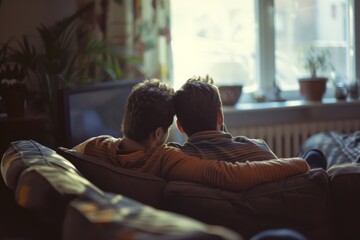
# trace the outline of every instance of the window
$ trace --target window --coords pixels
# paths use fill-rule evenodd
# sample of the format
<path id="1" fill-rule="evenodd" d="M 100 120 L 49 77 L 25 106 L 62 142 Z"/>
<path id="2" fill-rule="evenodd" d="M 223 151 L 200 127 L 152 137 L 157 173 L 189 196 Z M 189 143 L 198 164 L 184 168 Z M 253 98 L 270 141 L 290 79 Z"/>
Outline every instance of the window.
<path id="1" fill-rule="evenodd" d="M 285 0 L 274 0 L 275 18 L 275 58 L 276 74 L 278 82 L 283 90 L 295 90 L 298 86 L 294 79 L 309 74 L 302 69 L 301 54 L 301 50 L 311 45 L 317 48 L 327 49 L 330 53 L 333 67 L 333 73 L 338 81 L 344 80 L 350 75 L 349 62 L 349 18 L 347 0 L 337 0 L 333 1 L 325 0 L 295 0 L 291 1 Z"/>
<path id="2" fill-rule="evenodd" d="M 212 76 L 218 84 L 228 85 L 240 82 L 244 83 L 248 89 L 254 90 L 258 88 L 258 82 L 256 78 L 255 62 L 256 58 L 256 29 L 254 0 L 243 0 L 240 5 L 238 0 L 176 0 L 171 2 L 171 29 L 172 39 L 173 73 L 175 86 L 179 86 L 190 77 L 193 75 L 203 75 L 208 74 Z"/>
<path id="3" fill-rule="evenodd" d="M 255 0 L 244 0 L 240 2 L 236 0 L 171 0 L 171 22 L 173 69 L 173 80 L 175 88 L 179 87 L 190 77 L 196 74 L 203 75 L 208 74 L 214 77 L 217 85 L 228 85 L 236 83 L 244 83 L 244 93 L 249 93 L 260 90 L 267 92 L 272 89 L 274 78 L 283 91 L 299 92 L 297 78 L 302 77 L 307 73 L 303 70 L 303 64 L 300 59 L 301 51 L 306 47 L 310 45 L 320 48 L 326 48 L 331 52 L 334 69 L 331 76 L 342 80 L 353 77 L 351 57 L 353 50 L 350 44 L 351 29 L 352 23 L 350 17 L 350 0 Z M 333 85 L 329 82 L 329 88 Z"/>

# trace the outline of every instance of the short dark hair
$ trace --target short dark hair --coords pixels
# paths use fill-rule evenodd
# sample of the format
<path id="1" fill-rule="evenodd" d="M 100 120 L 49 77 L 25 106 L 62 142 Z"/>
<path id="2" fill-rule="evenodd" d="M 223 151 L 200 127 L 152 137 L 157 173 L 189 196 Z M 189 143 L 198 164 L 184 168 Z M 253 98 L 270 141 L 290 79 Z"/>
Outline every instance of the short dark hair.
<path id="1" fill-rule="evenodd" d="M 217 112 L 220 107 L 221 109 L 221 101 L 218 88 L 214 84 L 214 80 L 207 75 L 205 77 L 195 76 L 187 80 L 187 82 L 175 93 L 174 100 L 174 106 L 176 115 L 182 126 L 186 134 L 189 136 L 200 131 L 213 130 L 217 130 Z"/>
<path id="2" fill-rule="evenodd" d="M 151 132 L 155 131 L 159 126 L 166 132 L 173 122 L 174 115 L 173 99 L 174 93 L 174 89 L 157 79 L 148 79 L 135 85 L 132 90 L 128 98 L 124 114 L 122 125 L 122 131 L 125 136 L 133 140 L 140 142 L 147 140 Z"/>

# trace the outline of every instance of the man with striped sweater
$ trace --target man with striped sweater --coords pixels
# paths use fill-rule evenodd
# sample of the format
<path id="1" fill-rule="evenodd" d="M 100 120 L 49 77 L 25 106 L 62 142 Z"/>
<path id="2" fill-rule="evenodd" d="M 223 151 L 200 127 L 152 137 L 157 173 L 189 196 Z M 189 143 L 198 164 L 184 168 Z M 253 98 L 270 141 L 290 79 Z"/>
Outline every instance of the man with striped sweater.
<path id="1" fill-rule="evenodd" d="M 235 162 L 260 161 L 278 158 L 262 139 L 251 139 L 244 136 L 240 136 L 234 137 L 226 131 L 219 90 L 214 84 L 214 80 L 207 75 L 206 77 L 196 76 L 190 79 L 175 93 L 174 100 L 174 106 L 177 119 L 177 127 L 180 132 L 188 136 L 187 140 L 183 145 L 176 143 L 169 143 L 170 146 L 177 147 L 189 155 L 198 157 L 202 159 L 217 159 L 229 162 Z M 319 161 L 323 164 L 326 160 L 319 150 L 312 150 L 305 155 L 308 161 L 315 164 Z"/>

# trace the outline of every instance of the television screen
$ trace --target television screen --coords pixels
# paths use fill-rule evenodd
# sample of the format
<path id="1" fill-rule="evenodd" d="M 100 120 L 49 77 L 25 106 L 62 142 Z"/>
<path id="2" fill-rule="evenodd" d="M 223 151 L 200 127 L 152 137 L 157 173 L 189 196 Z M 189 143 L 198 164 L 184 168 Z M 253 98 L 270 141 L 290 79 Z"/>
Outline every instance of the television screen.
<path id="1" fill-rule="evenodd" d="M 63 111 L 65 135 L 65 147 L 72 147 L 91 137 L 101 135 L 111 135 L 115 137 L 121 137 L 121 124 L 124 112 L 124 108 L 128 97 L 131 91 L 133 86 L 142 80 L 123 80 L 119 81 L 105 82 L 78 89 L 67 89 L 63 91 L 62 97 Z"/>

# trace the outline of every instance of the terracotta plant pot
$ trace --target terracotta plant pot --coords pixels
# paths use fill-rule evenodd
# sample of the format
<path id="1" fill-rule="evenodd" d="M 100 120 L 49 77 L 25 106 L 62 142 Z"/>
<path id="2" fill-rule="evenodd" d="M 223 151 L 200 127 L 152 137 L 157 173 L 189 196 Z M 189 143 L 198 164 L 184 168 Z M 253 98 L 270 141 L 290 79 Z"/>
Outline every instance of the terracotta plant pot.
<path id="1" fill-rule="evenodd" d="M 235 105 L 238 101 L 241 95 L 242 91 L 243 85 L 233 85 L 229 86 L 220 86 L 218 87 L 220 94 L 221 99 L 224 106 L 230 106 Z"/>
<path id="2" fill-rule="evenodd" d="M 300 94 L 304 100 L 311 101 L 321 101 L 324 95 L 326 90 L 327 78 L 323 78 L 320 77 L 316 78 L 303 78 L 299 79 L 300 90 Z"/>

